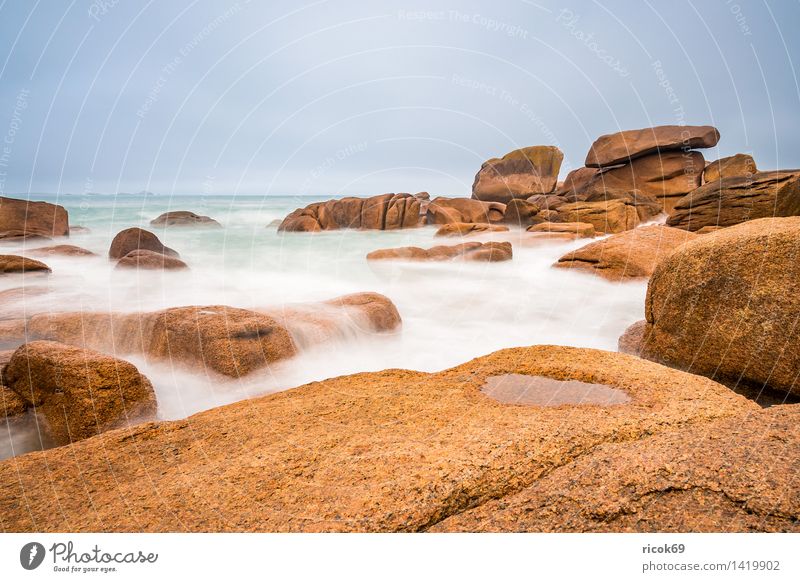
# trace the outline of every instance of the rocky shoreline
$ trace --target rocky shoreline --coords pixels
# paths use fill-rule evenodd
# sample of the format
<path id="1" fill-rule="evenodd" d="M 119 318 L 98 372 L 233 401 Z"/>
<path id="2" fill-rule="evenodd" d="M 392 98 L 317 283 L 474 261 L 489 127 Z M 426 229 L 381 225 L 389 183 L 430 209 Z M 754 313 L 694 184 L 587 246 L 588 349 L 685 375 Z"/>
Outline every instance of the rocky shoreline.
<path id="1" fill-rule="evenodd" d="M 797 281 L 800 277 L 800 170 L 763 171 L 744 153 L 707 163 L 699 149 L 717 146 L 721 134 L 711 126 L 663 126 L 603 135 L 591 145 L 584 165 L 558 181 L 563 155 L 555 146 L 531 146 L 482 163 L 469 199 L 404 193 L 317 202 L 289 213 L 277 228 L 283 237 L 299 237 L 343 229 L 382 231 L 436 228 L 437 247 L 388 246 L 368 253 L 363 261 L 486 262 L 485 269 L 514 268 L 517 246 L 590 239 L 547 267 L 614 282 L 648 281 L 643 319 L 620 336 L 619 353 L 558 345 L 504 349 L 434 374 L 397 369 L 337 377 L 211 409 L 178 421 L 157 421 L 158 402 L 149 379 L 124 358 L 141 357 L 230 381 L 292 362 L 306 348 L 402 333 L 402 311 L 386 296 L 368 291 L 315 303 L 246 309 L 229 305 L 179 305 L 151 312 L 54 312 L 24 303 L 34 287 L 4 290 L 0 340 L 7 349 L 0 359 L 0 409 L 7 424 L 38 422 L 50 448 L 0 461 L 0 530 L 9 531 L 800 531 L 800 373 Z M 79 261 L 100 260 L 93 251 L 62 243 L 71 232 L 67 210 L 55 204 L 0 198 L 0 241 L 26 244 L 21 255 L 0 255 L 0 277 L 48 278 L 58 266 L 50 257 Z M 191 274 L 192 263 L 147 230 L 131 226 L 113 236 L 107 258 L 118 269 Z M 169 211 L 149 222 L 158 228 L 225 229 L 219 221 L 188 211 Z"/>

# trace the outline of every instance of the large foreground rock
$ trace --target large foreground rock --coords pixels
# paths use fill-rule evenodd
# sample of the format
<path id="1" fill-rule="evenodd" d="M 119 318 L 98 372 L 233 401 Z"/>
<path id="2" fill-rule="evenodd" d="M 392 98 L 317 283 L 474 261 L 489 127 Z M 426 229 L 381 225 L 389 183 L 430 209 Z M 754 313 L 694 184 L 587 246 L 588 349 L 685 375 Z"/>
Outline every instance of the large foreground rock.
<path id="1" fill-rule="evenodd" d="M 296 342 L 303 339 L 294 337 L 293 325 L 343 326 L 342 321 L 359 320 L 361 330 L 372 333 L 392 331 L 400 325 L 400 317 L 391 301 L 379 294 L 363 293 L 335 299 L 327 303 L 259 311 L 217 305 L 177 307 L 154 312 L 140 313 L 61 313 L 36 315 L 27 322 L 27 338 L 32 339 L 46 339 L 116 354 L 143 354 L 155 360 L 170 362 L 179 367 L 204 368 L 206 372 L 232 377 L 240 377 L 297 354 Z M 334 304 L 339 308 L 332 313 Z"/>
<path id="2" fill-rule="evenodd" d="M 507 205 L 497 202 L 486 202 L 474 199 L 437 197 L 430 202 L 427 209 L 426 219 L 428 224 L 439 225 L 454 223 L 495 223 L 503 220 Z"/>
<path id="3" fill-rule="evenodd" d="M 674 430 L 635 442 L 603 444 L 594 451 L 554 471 L 521 491 L 444 520 L 432 531 L 534 532 L 800 532 L 800 471 L 800 405 L 785 405 L 748 413 L 683 430 Z"/>
<path id="4" fill-rule="evenodd" d="M 533 146 L 512 151 L 501 158 L 494 158 L 484 162 L 476 175 L 472 189 L 472 197 L 479 200 L 506 203 L 518 198 L 525 199 L 533 195 L 548 194 L 555 190 L 563 156 L 561 150 L 554 146 Z"/>
<path id="5" fill-rule="evenodd" d="M 220 228 L 223 227 L 219 222 L 207 216 L 198 215 L 193 212 L 187 211 L 169 211 L 150 221 L 151 226 L 160 226 L 164 227 L 175 226 L 198 226 Z"/>
<path id="6" fill-rule="evenodd" d="M 420 531 L 486 502 L 522 491 L 558 467 L 568 465 L 604 443 L 636 441 L 673 428 L 706 427 L 711 420 L 757 410 L 757 406 L 712 381 L 621 354 L 584 349 L 544 346 L 504 350 L 436 374 L 395 370 L 341 377 L 203 412 L 182 421 L 153 423 L 100 435 L 71 447 L 30 454 L 0 464 L 0 517 L 4 531 Z M 488 379 L 509 374 L 575 380 L 612 386 L 630 398 L 624 405 L 564 404 L 557 406 L 504 405 L 480 391 Z"/>
<path id="7" fill-rule="evenodd" d="M 667 220 L 667 225 L 694 231 L 710 226 L 728 227 L 750 220 L 778 216 L 791 216 L 800 214 L 800 171 L 774 171 L 757 173 L 750 176 L 731 177 L 706 183 L 680 200 Z"/>
<path id="8" fill-rule="evenodd" d="M 594 242 L 562 256 L 554 266 L 564 268 L 573 268 L 591 272 L 613 281 L 619 281 L 628 279 L 647 278 L 654 272 L 657 264 L 682 244 L 699 236 L 684 230 L 658 225 L 638 228 Z"/>
<path id="9" fill-rule="evenodd" d="M 122 258 L 134 251 L 139 250 L 151 251 L 157 253 L 170 257 L 180 257 L 177 252 L 165 246 L 155 234 L 137 227 L 133 227 L 122 231 L 116 235 L 112 241 L 109 252 L 109 258 L 117 260 Z"/>
<path id="10" fill-rule="evenodd" d="M 650 153 L 713 147 L 718 143 L 720 135 L 717 129 L 711 126 L 688 126 L 666 125 L 635 130 L 629 130 L 601 136 L 592 144 L 585 161 L 585 166 L 599 168 L 627 162 Z"/>
<path id="11" fill-rule="evenodd" d="M 701 236 L 683 246 L 659 263 L 649 283 L 645 305 L 646 325 L 640 329 L 640 344 L 636 350 L 642 357 L 734 384 L 749 384 L 757 388 L 767 387 L 785 393 L 800 394 L 800 349 L 800 326 L 798 322 L 800 295 L 796 292 L 800 271 L 800 217 L 756 220 Z"/>
<path id="12" fill-rule="evenodd" d="M 512 245 L 508 242 L 468 242 L 455 245 L 445 245 L 435 246 L 429 249 L 425 249 L 418 247 L 403 247 L 377 250 L 369 253 L 366 258 L 370 261 L 389 260 L 438 261 L 462 260 L 484 262 L 496 262 L 512 260 Z"/>
<path id="13" fill-rule="evenodd" d="M 4 197 L 0 197 L 0 240 L 9 238 L 52 237 L 69 236 L 70 230 L 67 210 L 62 206 L 45 202 L 37 202 Z"/>
<path id="14" fill-rule="evenodd" d="M 15 255 L 0 255 L 0 275 L 5 274 L 43 273 L 48 273 L 52 271 L 47 265 L 37 260 Z"/>
<path id="15" fill-rule="evenodd" d="M 421 197 L 405 193 L 397 194 L 390 193 L 367 198 L 349 197 L 312 204 L 304 208 L 298 209 L 287 216 L 278 227 L 278 231 L 295 232 L 314 232 L 343 229 L 391 230 L 416 227 L 421 224 Z"/>
<path id="16" fill-rule="evenodd" d="M 150 382 L 131 363 L 93 351 L 47 341 L 38 341 L 23 345 L 14 352 L 10 361 L 3 371 L 3 383 L 23 400 L 27 408 L 33 408 L 46 419 L 47 433 L 56 445 L 63 445 L 78 441 L 126 424 L 133 424 L 151 419 L 156 412 L 156 397 Z"/>

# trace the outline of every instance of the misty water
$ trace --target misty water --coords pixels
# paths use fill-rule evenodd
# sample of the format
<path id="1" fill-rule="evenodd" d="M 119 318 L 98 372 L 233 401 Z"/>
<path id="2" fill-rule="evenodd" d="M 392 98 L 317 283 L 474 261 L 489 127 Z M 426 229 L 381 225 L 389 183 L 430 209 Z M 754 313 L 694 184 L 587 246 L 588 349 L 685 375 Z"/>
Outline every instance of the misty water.
<path id="1" fill-rule="evenodd" d="M 424 247 L 461 242 L 457 239 L 434 238 L 435 227 L 393 231 L 337 231 L 322 233 L 279 233 L 272 223 L 315 199 L 294 197 L 216 196 L 31 196 L 64 205 L 70 213 L 70 224 L 89 227 L 90 233 L 72 235 L 69 241 L 27 243 L 27 249 L 66 242 L 97 252 L 98 258 L 49 256 L 43 259 L 54 271 L 49 277 L 0 277 L 0 289 L 46 287 L 47 293 L 26 292 L 24 305 L 28 315 L 51 311 L 146 311 L 176 306 L 221 304 L 246 308 L 265 308 L 324 300 L 348 293 L 372 291 L 384 294 L 396 304 L 404 322 L 399 332 L 377 336 L 356 333 L 339 344 L 325 344 L 301 352 L 297 357 L 238 380 L 224 381 L 169 364 L 149 362 L 139 356 L 124 356 L 151 380 L 157 393 L 160 419 L 178 419 L 208 408 L 257 395 L 288 389 L 308 382 L 351 373 L 396 368 L 430 371 L 442 370 L 502 348 L 540 344 L 555 344 L 616 350 L 617 339 L 628 325 L 643 318 L 645 282 L 611 283 L 596 276 L 550 267 L 562 254 L 586 244 L 587 240 L 521 243 L 522 232 L 503 235 L 514 243 L 514 259 L 504 263 L 366 263 L 365 254 L 380 248 L 411 245 Z M 106 258 L 110 241 L 119 230 L 137 225 L 155 232 L 167 246 L 176 249 L 191 268 L 182 272 L 120 271 Z M 167 210 L 190 210 L 222 222 L 224 228 L 151 228 L 149 221 Z M 13 454 L 8 429 L 0 437 L 0 458 Z M 15 440 L 14 455 L 36 447 L 28 437 Z M 0 250 L 4 254 L 23 254 L 22 244 L 5 244 Z"/>

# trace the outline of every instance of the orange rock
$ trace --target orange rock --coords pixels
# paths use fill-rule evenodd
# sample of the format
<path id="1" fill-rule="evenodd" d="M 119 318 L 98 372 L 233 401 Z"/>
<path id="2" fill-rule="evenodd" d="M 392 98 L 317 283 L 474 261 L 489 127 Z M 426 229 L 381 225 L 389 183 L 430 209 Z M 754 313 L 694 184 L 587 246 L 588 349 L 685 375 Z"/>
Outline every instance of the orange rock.
<path id="1" fill-rule="evenodd" d="M 510 242 L 469 242 L 450 246 L 436 246 L 429 249 L 424 249 L 417 247 L 404 247 L 389 249 L 383 249 L 371 252 L 367 256 L 367 260 L 401 260 L 424 261 L 447 261 L 456 259 L 472 261 L 479 261 L 494 262 L 512 260 L 512 247 Z"/>
<path id="2" fill-rule="evenodd" d="M 456 236 L 462 237 L 467 236 L 484 234 L 494 232 L 505 232 L 510 231 L 508 227 L 500 225 L 496 225 L 485 223 L 461 223 L 458 222 L 446 224 L 438 229 L 435 236 L 451 237 Z"/>
<path id="3" fill-rule="evenodd" d="M 0 239 L 36 237 L 51 238 L 49 237 L 69 236 L 70 230 L 67 210 L 62 206 L 48 203 L 0 197 Z M 12 236 L 4 236 L 12 233 L 17 233 Z"/>
<path id="4" fill-rule="evenodd" d="M 114 259 L 121 259 L 133 251 L 140 250 L 146 250 L 161 254 L 166 256 L 178 258 L 179 256 L 177 252 L 163 245 L 156 235 L 148 231 L 136 227 L 126 229 L 117 234 L 112 241 L 109 253 L 109 258 Z"/>
<path id="5" fill-rule="evenodd" d="M 498 159 L 494 158 L 484 162 L 475 178 L 472 190 L 472 197 L 479 200 L 506 203 L 517 198 L 525 199 L 533 195 L 550 193 L 555 190 L 560 167 L 563 160 L 563 153 L 556 146 L 533 146 L 515 150 Z"/>
<path id="6" fill-rule="evenodd" d="M 491 223 L 500 222 L 504 216 L 507 205 L 496 202 L 486 202 L 478 200 L 463 198 L 452 198 L 438 197 L 430 202 L 427 211 L 427 223 L 438 225 L 453 223 Z"/>
<path id="7" fill-rule="evenodd" d="M 48 273 L 52 271 L 47 265 L 37 260 L 15 255 L 0 255 L 0 274 L 35 273 Z"/>
<path id="8" fill-rule="evenodd" d="M 650 153 L 713 147 L 717 144 L 720 136 L 718 130 L 711 126 L 698 126 L 666 125 L 634 130 L 629 130 L 601 136 L 592 145 L 585 161 L 587 167 L 599 168 L 624 163 Z"/>

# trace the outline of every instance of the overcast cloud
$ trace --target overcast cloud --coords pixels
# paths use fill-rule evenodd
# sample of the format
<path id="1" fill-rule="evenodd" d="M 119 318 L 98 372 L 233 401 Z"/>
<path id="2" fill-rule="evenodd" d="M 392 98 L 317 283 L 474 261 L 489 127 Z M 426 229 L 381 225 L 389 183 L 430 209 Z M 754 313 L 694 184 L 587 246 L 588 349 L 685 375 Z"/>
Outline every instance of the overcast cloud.
<path id="1" fill-rule="evenodd" d="M 752 153 L 762 169 L 800 167 L 800 93 L 795 65 L 799 55 L 799 2 L 693 1 L 451 1 L 397 2 L 375 1 L 258 2 L 252 1 L 135 2 L 131 0 L 6 0 L 0 4 L 0 185 L 2 192 L 108 192 L 149 190 L 161 193 L 370 194 L 426 190 L 434 194 L 467 195 L 480 162 L 521 146 L 555 143 L 566 153 L 562 173 L 581 164 L 591 143 L 599 134 L 659 124 L 714 124 L 723 136 L 717 148 L 704 152 L 708 159 L 740 152 Z"/>

